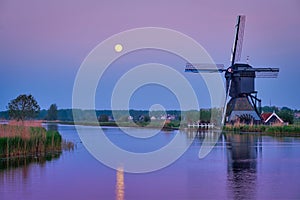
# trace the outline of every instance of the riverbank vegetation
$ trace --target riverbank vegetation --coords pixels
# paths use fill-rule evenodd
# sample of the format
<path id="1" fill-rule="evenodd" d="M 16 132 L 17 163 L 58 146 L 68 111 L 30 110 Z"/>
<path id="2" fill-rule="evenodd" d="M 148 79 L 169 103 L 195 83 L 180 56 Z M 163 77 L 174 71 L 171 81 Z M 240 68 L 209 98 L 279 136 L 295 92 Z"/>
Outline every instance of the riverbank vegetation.
<path id="1" fill-rule="evenodd" d="M 246 125 L 241 124 L 237 125 L 227 125 L 223 127 L 223 130 L 226 131 L 230 131 L 239 133 L 244 132 L 253 132 L 270 135 L 281 136 L 300 136 L 300 126 L 296 125 L 285 125 L 281 126 L 277 125 L 272 126 L 262 125 Z"/>
<path id="2" fill-rule="evenodd" d="M 62 148 L 62 138 L 60 134 L 56 131 L 48 131 L 41 127 L 30 127 L 26 126 L 10 125 L 2 124 L 0 127 L 0 158 L 7 157 L 17 157 L 30 156 L 34 155 L 35 156 L 44 155 L 48 153 L 61 152 Z"/>
<path id="3" fill-rule="evenodd" d="M 96 115 L 99 119 L 102 114 L 104 119 L 113 120 L 111 119 L 117 120 L 121 119 L 129 115 L 133 117 L 134 120 L 138 119 L 141 116 L 151 116 L 160 117 L 163 115 L 168 115 L 176 117 L 178 120 L 181 116 L 189 118 L 194 118 L 195 116 L 199 116 L 199 111 L 192 112 L 188 111 L 171 110 L 161 111 L 157 111 L 137 110 L 118 110 L 114 111 L 110 110 L 86 110 L 74 109 L 79 113 L 82 118 L 82 121 L 90 121 L 92 114 L 96 113 Z M 52 104 L 48 110 L 42 108 L 39 113 L 33 118 L 36 120 L 50 120 L 69 121 L 73 121 L 73 109 L 58 109 L 56 104 Z M 286 122 L 292 123 L 299 118 L 300 120 L 300 110 L 293 110 L 289 108 L 285 107 L 279 108 L 274 106 L 270 107 L 269 106 L 265 106 L 261 108 L 263 112 L 271 112 L 275 111 L 277 115 Z M 200 109 L 200 120 L 205 121 L 209 121 L 211 118 L 211 114 L 213 109 Z M 0 111 L 0 119 L 4 119 L 9 120 L 9 111 Z M 104 117 L 107 116 L 108 118 Z"/>
<path id="4" fill-rule="evenodd" d="M 70 122 L 74 120 L 73 116 L 73 112 L 77 112 L 80 117 L 80 121 L 89 121 L 93 120 L 94 115 L 101 121 L 128 121 L 129 116 L 132 120 L 137 121 L 142 117 L 146 120 L 148 116 L 152 120 L 151 118 L 155 117 L 157 119 L 164 119 L 168 118 L 172 119 L 181 120 L 181 118 L 188 120 L 195 121 L 199 120 L 199 115 L 201 121 L 209 121 L 211 118 L 211 109 L 201 109 L 200 111 L 192 110 L 188 111 L 170 110 L 164 111 L 132 110 L 91 110 L 69 109 L 57 109 L 57 106 L 53 103 L 48 110 L 43 109 L 39 112 L 37 116 L 31 119 L 38 120 L 51 120 L 55 121 L 56 120 L 61 121 Z M 11 119 L 8 111 L 0 111 L 0 119 L 7 120 Z"/>
<path id="5" fill-rule="evenodd" d="M 58 109 L 56 104 L 52 104 L 48 110 L 41 110 L 38 104 L 32 95 L 27 95 L 23 94 L 12 100 L 8 105 L 9 111 L 0 112 L 0 118 L 5 120 L 14 119 L 18 122 L 14 128 L 8 126 L 12 133 L 8 136 L 4 137 L 0 135 L 1 148 L 0 156 L 5 154 L 10 155 L 21 154 L 27 151 L 31 153 L 35 152 L 39 152 L 41 148 L 47 148 L 47 137 L 55 137 L 59 138 L 59 133 L 50 131 L 42 130 L 42 128 L 32 128 L 24 127 L 24 120 L 37 121 L 33 119 L 45 120 L 61 124 L 97 126 L 126 127 L 134 127 L 157 128 L 168 130 L 172 130 L 182 128 L 188 128 L 187 124 L 204 123 L 204 124 L 211 123 L 217 127 L 221 127 L 221 120 L 222 110 L 216 108 L 184 111 L 172 110 L 165 111 L 161 110 L 148 111 L 146 110 L 95 110 L 68 109 Z M 239 124 L 223 126 L 223 131 L 244 132 L 256 132 L 270 134 L 281 134 L 292 133 L 299 134 L 300 130 L 299 125 L 300 111 L 291 109 L 286 107 L 279 108 L 266 106 L 262 108 L 263 112 L 275 112 L 286 122 L 295 125 L 276 126 L 254 125 L 245 125 Z M 76 124 L 74 121 L 73 115 L 76 115 Z M 9 149 L 12 147 L 17 145 L 17 149 Z M 40 144 L 46 145 L 40 148 Z"/>
<path id="6" fill-rule="evenodd" d="M 272 135 L 280 136 L 280 135 L 284 136 L 288 135 L 293 136 L 300 136 L 300 124 L 286 125 L 254 125 L 238 124 L 233 125 L 227 125 L 223 126 L 223 131 L 228 131 L 238 133 L 242 133 L 249 132 L 265 134 Z M 75 125 L 93 126 L 114 127 L 133 127 L 156 128 L 161 128 L 165 130 L 176 130 L 182 128 L 188 128 L 187 123 L 177 120 L 171 121 L 158 121 L 150 123 L 142 122 L 138 122 L 136 123 L 132 121 L 130 122 L 79 122 Z M 57 122 L 63 124 L 74 125 L 74 122 Z"/>
<path id="7" fill-rule="evenodd" d="M 33 156 L 44 156 L 49 153 L 60 153 L 64 148 L 70 149 L 74 148 L 73 143 L 64 141 L 63 143 L 61 135 L 55 130 L 47 130 L 42 127 L 42 120 L 32 120 L 37 118 L 40 112 L 40 107 L 35 99 L 32 95 L 21 94 L 16 98 L 12 100 L 8 103 L 7 119 L 10 119 L 10 121 L 5 121 L 0 124 L 0 158 L 9 158 Z M 55 120 L 57 116 L 57 108 L 56 104 L 52 104 L 48 111 L 47 119 L 51 120 Z M 7 123 L 9 124 L 2 124 Z"/>
<path id="8" fill-rule="evenodd" d="M 117 122 L 113 121 L 105 122 L 77 122 L 76 121 L 76 125 L 89 126 L 93 126 L 112 127 L 135 127 L 154 128 L 162 128 L 166 130 L 175 130 L 180 128 L 180 121 L 178 120 L 174 120 L 176 121 L 166 121 L 168 122 L 162 121 L 158 121 L 150 123 L 146 122 L 135 122 L 131 121 L 125 122 Z M 75 125 L 75 123 L 72 121 L 57 121 L 56 123 L 68 125 Z M 185 127 L 187 127 L 187 124 L 181 124 Z"/>

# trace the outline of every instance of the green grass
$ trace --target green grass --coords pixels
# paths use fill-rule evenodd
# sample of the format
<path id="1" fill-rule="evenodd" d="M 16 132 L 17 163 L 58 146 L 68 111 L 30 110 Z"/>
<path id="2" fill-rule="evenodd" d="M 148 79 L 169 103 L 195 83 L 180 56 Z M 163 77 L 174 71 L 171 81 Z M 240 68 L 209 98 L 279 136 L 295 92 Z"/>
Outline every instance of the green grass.
<path id="1" fill-rule="evenodd" d="M 158 121 L 154 121 L 150 123 L 148 122 L 135 122 L 137 123 L 131 122 L 76 122 L 76 125 L 93 126 L 102 126 L 119 127 L 117 126 L 124 127 L 138 127 L 153 128 L 157 128 L 174 129 L 178 129 L 180 125 L 180 121 L 171 121 L 170 123 L 166 123 L 163 127 L 162 124 L 164 122 Z M 70 122 L 58 122 L 61 124 L 74 125 L 74 122 Z"/>
<path id="2" fill-rule="evenodd" d="M 258 132 L 264 134 L 279 136 L 300 136 L 300 126 L 294 125 L 275 126 L 257 125 L 239 125 L 237 126 L 224 126 L 223 129 L 224 131 L 243 132 Z"/>
<path id="3" fill-rule="evenodd" d="M 27 127 L 7 125 L 0 125 L 0 157 L 19 157 L 33 155 L 44 155 L 51 152 L 61 152 L 62 148 L 62 138 L 60 134 L 56 131 L 47 131 L 41 127 Z"/>

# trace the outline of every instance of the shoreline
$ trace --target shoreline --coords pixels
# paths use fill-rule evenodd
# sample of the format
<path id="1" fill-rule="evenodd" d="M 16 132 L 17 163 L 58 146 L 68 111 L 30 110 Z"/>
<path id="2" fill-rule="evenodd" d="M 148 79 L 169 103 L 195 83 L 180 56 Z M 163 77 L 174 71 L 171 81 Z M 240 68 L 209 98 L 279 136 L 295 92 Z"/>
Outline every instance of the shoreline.
<path id="1" fill-rule="evenodd" d="M 142 128 L 158 128 L 164 130 L 177 130 L 180 128 L 179 126 L 175 127 L 163 126 L 162 128 L 161 124 L 154 125 L 150 125 L 150 126 L 146 123 L 136 124 L 138 123 L 130 122 L 90 122 L 76 122 L 76 124 L 72 121 L 43 121 L 43 123 L 48 124 L 53 124 L 72 125 L 76 125 L 89 126 L 93 126 L 112 127 L 123 127 Z"/>
<path id="2" fill-rule="evenodd" d="M 263 125 L 246 125 L 230 126 L 226 125 L 222 127 L 222 132 L 233 132 L 237 134 L 256 134 L 274 136 L 289 136 L 300 137 L 300 126 L 296 125 L 273 126 Z M 158 128 L 162 130 L 167 131 L 179 130 L 180 126 L 173 127 L 171 126 L 163 126 L 165 127 L 157 126 L 148 126 L 144 124 L 140 125 L 132 122 L 119 122 L 119 124 L 115 122 L 80 122 L 76 125 L 91 126 L 114 127 L 118 127 L 121 125 L 120 127 L 151 128 Z M 53 123 L 69 125 L 74 125 L 76 124 L 75 123 L 70 121 L 66 122 L 62 121 L 44 121 L 44 123 Z M 189 130 L 221 130 L 219 129 L 189 129 L 183 125 L 183 128 L 187 128 Z"/>
<path id="3" fill-rule="evenodd" d="M 279 126 L 259 125 L 238 125 L 236 126 L 232 125 L 234 126 L 225 126 L 223 127 L 223 131 L 227 132 L 242 133 L 257 133 L 262 135 L 277 136 L 291 136 L 300 137 L 300 126 L 296 125 L 287 125 Z"/>

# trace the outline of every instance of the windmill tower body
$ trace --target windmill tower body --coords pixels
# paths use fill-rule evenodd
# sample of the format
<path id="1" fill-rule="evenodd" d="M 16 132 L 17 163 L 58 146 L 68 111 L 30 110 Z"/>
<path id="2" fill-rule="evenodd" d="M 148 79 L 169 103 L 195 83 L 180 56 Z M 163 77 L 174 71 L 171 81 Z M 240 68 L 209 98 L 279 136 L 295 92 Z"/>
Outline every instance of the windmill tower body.
<path id="1" fill-rule="evenodd" d="M 235 64 L 232 66 L 233 72 L 231 73 L 227 71 L 225 74 L 226 82 L 226 88 L 231 98 L 227 105 L 226 111 L 226 122 L 234 122 L 238 121 L 244 123 L 261 123 L 260 112 L 260 106 L 255 102 L 262 102 L 254 96 L 258 93 L 255 90 L 255 72 L 251 66 L 247 64 Z"/>

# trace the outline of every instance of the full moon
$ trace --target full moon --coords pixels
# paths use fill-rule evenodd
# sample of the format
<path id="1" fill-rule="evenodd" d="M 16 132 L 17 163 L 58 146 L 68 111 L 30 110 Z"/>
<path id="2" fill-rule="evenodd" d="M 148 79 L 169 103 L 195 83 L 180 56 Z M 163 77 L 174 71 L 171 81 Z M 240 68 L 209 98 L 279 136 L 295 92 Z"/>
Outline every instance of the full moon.
<path id="1" fill-rule="evenodd" d="M 114 47 L 115 51 L 117 52 L 121 52 L 123 50 L 123 46 L 120 44 L 116 44 Z"/>

